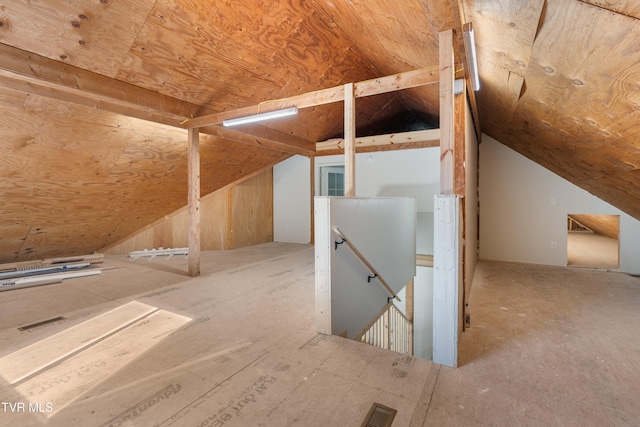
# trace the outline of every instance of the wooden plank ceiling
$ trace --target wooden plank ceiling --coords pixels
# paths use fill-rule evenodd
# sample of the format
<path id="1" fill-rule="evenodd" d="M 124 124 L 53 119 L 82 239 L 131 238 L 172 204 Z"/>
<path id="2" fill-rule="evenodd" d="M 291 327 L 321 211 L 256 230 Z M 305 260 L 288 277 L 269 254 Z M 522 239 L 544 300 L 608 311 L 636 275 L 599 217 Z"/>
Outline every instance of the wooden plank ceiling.
<path id="1" fill-rule="evenodd" d="M 456 32 L 456 63 L 463 60 L 459 15 L 466 15 L 476 28 L 482 89 L 477 95 L 483 131 L 630 214 L 640 219 L 640 185 L 637 114 L 640 108 L 638 22 L 640 11 L 633 1 L 402 0 L 304 0 L 268 1 L 130 0 L 49 0 L 36 2 L 6 1 L 0 8 L 0 235 L 0 262 L 91 252 L 126 236 L 186 204 L 186 130 L 179 128 L 179 119 L 227 111 L 266 101 L 438 64 L 438 32 L 453 28 Z M 214 127 L 203 129 L 201 145 L 203 195 L 296 153 L 313 155 L 314 142 L 342 135 L 342 102 L 305 109 L 297 117 L 237 131 Z M 437 85 L 357 99 L 358 136 L 397 131 L 410 127 L 437 127 L 439 107 Z"/>

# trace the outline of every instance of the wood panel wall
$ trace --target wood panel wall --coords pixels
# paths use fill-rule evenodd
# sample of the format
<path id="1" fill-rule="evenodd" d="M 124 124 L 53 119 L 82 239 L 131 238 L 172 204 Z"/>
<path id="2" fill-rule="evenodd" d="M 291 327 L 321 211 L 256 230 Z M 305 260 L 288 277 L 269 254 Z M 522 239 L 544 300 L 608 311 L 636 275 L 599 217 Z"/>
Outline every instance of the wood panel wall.
<path id="1" fill-rule="evenodd" d="M 225 187 L 201 198 L 201 250 L 219 250 L 230 249 L 273 241 L 273 168 L 269 168 L 239 183 Z M 118 255 L 125 255 L 132 251 L 157 248 L 161 247 L 166 248 L 187 247 L 188 223 L 186 206 L 113 245 L 102 248 L 100 252 Z"/>

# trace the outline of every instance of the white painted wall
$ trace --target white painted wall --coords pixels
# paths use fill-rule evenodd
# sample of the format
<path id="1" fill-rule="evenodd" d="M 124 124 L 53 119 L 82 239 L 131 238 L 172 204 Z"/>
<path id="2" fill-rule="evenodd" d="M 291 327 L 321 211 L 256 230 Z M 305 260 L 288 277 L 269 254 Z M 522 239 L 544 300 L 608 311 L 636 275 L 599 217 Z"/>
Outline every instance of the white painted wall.
<path id="1" fill-rule="evenodd" d="M 433 212 L 433 195 L 439 191 L 439 147 L 431 148 L 368 153 L 360 153 L 356 155 L 356 197 L 393 197 L 400 196 L 417 198 L 417 212 Z M 324 156 L 315 158 L 316 170 L 315 175 L 316 194 L 319 194 L 319 167 L 340 164 L 344 164 L 344 155 Z"/>
<path id="2" fill-rule="evenodd" d="M 368 325 L 388 302 L 388 297 L 392 296 L 377 278 L 368 279 L 372 274 L 349 246 L 353 245 L 386 281 L 396 294 L 416 275 L 416 211 L 414 198 L 375 198 L 329 197 L 315 197 L 315 209 L 316 307 L 317 313 L 331 317 L 330 322 L 320 320 L 320 331 L 326 330 L 326 325 L 331 323 L 331 334 L 353 338 Z M 335 246 L 336 238 L 332 230 L 336 226 L 347 238 L 347 243 Z"/>
<path id="3" fill-rule="evenodd" d="M 417 208 L 417 231 L 416 245 L 418 253 L 433 254 L 433 223 L 434 195 L 439 192 L 440 167 L 439 159 L 440 147 L 369 153 L 360 153 L 356 155 L 356 197 L 415 197 Z M 310 212 L 309 160 L 305 157 L 295 156 L 274 167 L 274 240 L 282 242 L 293 242 L 300 243 L 310 232 L 310 222 L 293 222 L 297 213 Z M 414 333 L 415 337 L 414 354 L 425 359 L 432 359 L 432 345 L 433 269 L 424 267 L 418 267 L 414 285 Z M 344 164 L 344 155 L 315 157 L 315 174 L 316 194 L 319 194 L 319 167 L 324 166 Z M 397 306 L 404 312 L 404 290 L 398 294 L 402 300 Z M 288 183 L 284 181 L 304 181 L 305 185 Z M 289 185 L 294 185 L 299 191 L 290 190 Z"/>
<path id="4" fill-rule="evenodd" d="M 479 183 L 480 187 L 480 258 L 487 259 L 563 266 L 567 266 L 567 214 L 603 214 L 620 215 L 620 271 L 640 274 L 640 222 L 614 207 L 546 169 L 484 134 L 480 149 Z"/>
<path id="5" fill-rule="evenodd" d="M 273 168 L 274 216 L 274 241 L 278 242 L 299 243 L 304 244 L 310 242 L 311 235 L 310 230 L 311 213 L 310 200 L 310 158 L 296 155 L 278 164 Z"/>

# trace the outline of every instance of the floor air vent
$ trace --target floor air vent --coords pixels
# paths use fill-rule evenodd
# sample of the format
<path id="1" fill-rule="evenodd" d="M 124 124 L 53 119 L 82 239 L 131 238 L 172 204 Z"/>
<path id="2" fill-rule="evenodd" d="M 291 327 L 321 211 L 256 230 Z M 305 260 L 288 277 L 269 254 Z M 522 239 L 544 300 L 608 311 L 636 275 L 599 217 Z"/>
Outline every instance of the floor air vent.
<path id="1" fill-rule="evenodd" d="M 374 403 L 368 413 L 365 419 L 361 425 L 361 427 L 390 427 L 397 412 L 397 410 L 387 407 L 378 403 Z"/>
<path id="2" fill-rule="evenodd" d="M 18 330 L 23 331 L 35 328 L 52 323 L 59 322 L 57 321 L 65 320 L 65 318 L 61 316 L 45 320 L 31 324 L 23 326 L 17 328 Z"/>

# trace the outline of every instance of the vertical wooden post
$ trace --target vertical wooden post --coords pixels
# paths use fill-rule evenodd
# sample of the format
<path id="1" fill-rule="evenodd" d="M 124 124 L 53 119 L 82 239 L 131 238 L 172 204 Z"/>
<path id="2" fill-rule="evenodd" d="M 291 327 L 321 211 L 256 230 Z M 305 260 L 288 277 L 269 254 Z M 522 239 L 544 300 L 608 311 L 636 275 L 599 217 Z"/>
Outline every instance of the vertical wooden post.
<path id="1" fill-rule="evenodd" d="M 354 87 L 353 83 L 348 83 L 344 85 L 344 135 L 345 175 L 345 191 L 344 195 L 350 197 L 355 197 L 355 179 L 356 175 L 355 166 L 355 147 L 356 129 L 355 102 Z"/>
<path id="2" fill-rule="evenodd" d="M 226 205 L 227 215 L 226 222 L 224 230 L 224 240 L 223 238 L 224 245 L 223 249 L 234 249 L 233 222 L 233 194 L 234 186 L 229 186 L 226 190 Z"/>
<path id="3" fill-rule="evenodd" d="M 467 91 L 466 82 L 463 78 L 460 82 L 462 85 L 462 92 L 458 94 L 454 95 L 453 124 L 454 131 L 453 136 L 454 170 L 454 194 L 462 196 L 466 196 L 466 168 L 465 164 L 466 156 L 466 95 Z"/>
<path id="4" fill-rule="evenodd" d="M 461 257 L 459 261 L 459 265 L 460 271 L 464 273 L 466 262 L 466 252 L 465 248 L 467 224 L 465 215 L 466 191 L 466 108 L 467 101 L 466 94 L 466 81 L 461 79 L 462 87 L 462 93 L 454 95 L 454 112 L 453 116 L 454 124 L 453 146 L 454 158 L 454 177 L 453 190 L 454 194 L 461 196 L 461 208 L 460 212 L 461 226 Z M 467 280 L 466 274 L 462 274 L 459 294 L 460 302 L 459 315 L 461 319 L 462 330 L 464 331 L 466 327 L 465 319 L 466 313 L 465 309 Z"/>
<path id="5" fill-rule="evenodd" d="M 459 96 L 457 104 L 454 94 L 454 81 L 453 30 L 440 32 L 439 41 L 440 103 L 441 158 L 440 162 L 441 172 L 440 195 L 436 196 L 434 211 L 434 262 L 433 337 L 433 362 L 455 367 L 458 360 L 458 338 L 463 326 L 459 315 L 464 311 L 461 304 L 464 293 L 463 283 L 462 232 L 464 224 L 461 214 L 461 197 L 454 194 L 461 189 L 464 191 L 464 155 L 465 133 L 464 121 L 458 123 L 461 117 L 456 117 L 456 108 L 464 112 L 464 94 Z M 455 152 L 462 149 L 462 153 Z"/>
<path id="6" fill-rule="evenodd" d="M 439 63 L 440 105 L 439 113 L 440 115 L 440 129 L 441 133 L 440 144 L 441 153 L 440 162 L 440 194 L 454 194 L 454 188 L 454 110 L 454 77 L 453 34 L 452 29 L 439 33 Z"/>
<path id="7" fill-rule="evenodd" d="M 188 273 L 190 277 L 200 276 L 200 161 L 199 132 L 198 128 L 188 129 L 188 211 L 189 223 L 188 246 Z"/>
<path id="8" fill-rule="evenodd" d="M 405 308 L 406 316 L 412 324 L 414 320 L 414 279 L 411 279 L 409 283 L 407 284 L 405 294 L 406 299 L 405 302 Z"/>

